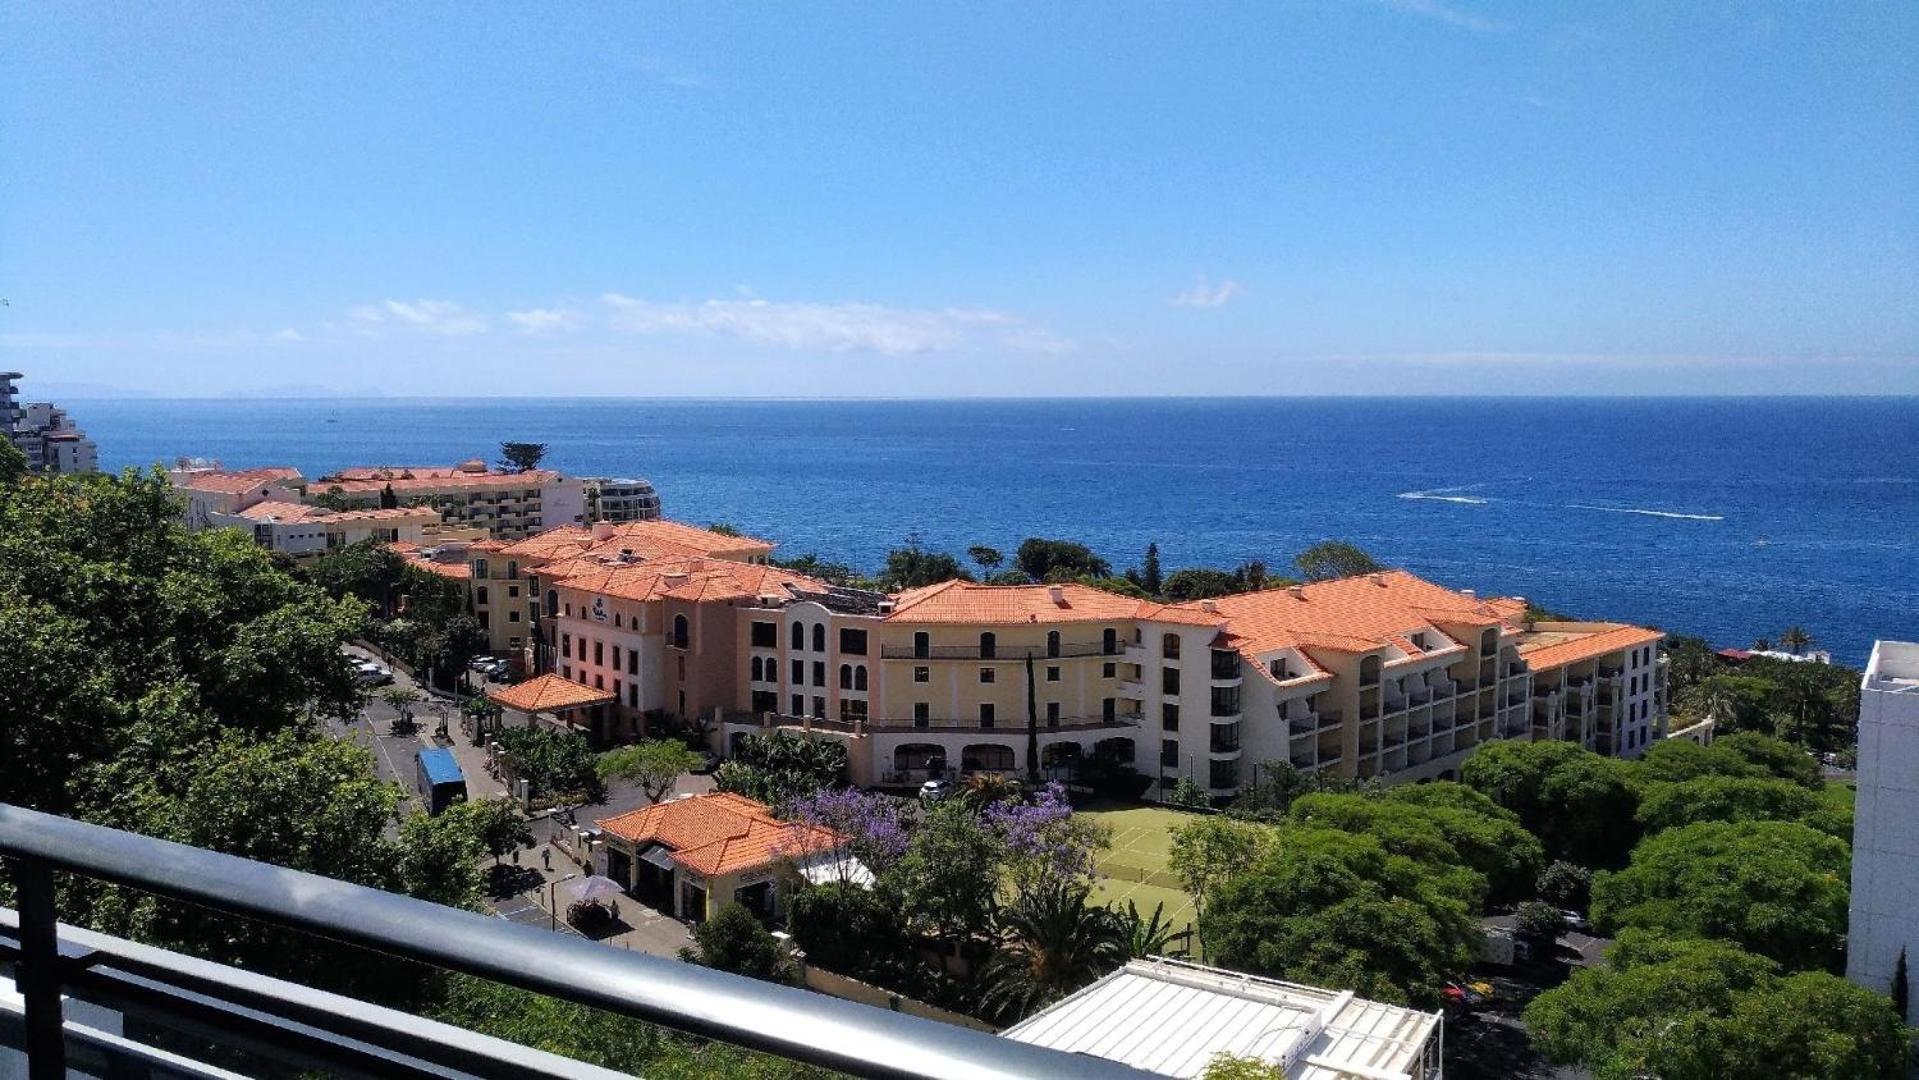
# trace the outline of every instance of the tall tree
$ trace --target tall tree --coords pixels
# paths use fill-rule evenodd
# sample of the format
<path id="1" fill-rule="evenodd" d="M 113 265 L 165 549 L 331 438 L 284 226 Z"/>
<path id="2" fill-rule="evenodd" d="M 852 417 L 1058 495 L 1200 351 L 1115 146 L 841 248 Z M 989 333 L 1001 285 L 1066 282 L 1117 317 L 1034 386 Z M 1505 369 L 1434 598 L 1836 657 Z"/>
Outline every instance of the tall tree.
<path id="1" fill-rule="evenodd" d="M 501 457 L 498 463 L 500 468 L 518 472 L 527 472 L 538 468 L 548 451 L 548 445 L 543 443 L 506 441 L 501 443 L 499 448 Z"/>
<path id="2" fill-rule="evenodd" d="M 704 757 L 677 739 L 647 741 L 607 751 L 600 756 L 596 767 L 603 780 L 623 779 L 638 784 L 650 803 L 656 804 L 671 790 L 679 777 L 699 767 Z"/>
<path id="3" fill-rule="evenodd" d="M 399 507 L 399 500 L 390 482 L 382 488 L 380 496 L 380 507 L 384 509 L 394 509 Z"/>
<path id="4" fill-rule="evenodd" d="M 1029 652 L 1025 659 L 1027 719 L 1027 779 L 1030 784 L 1037 786 L 1040 780 L 1037 694 L 1033 656 Z"/>
<path id="5" fill-rule="evenodd" d="M 1386 569 L 1358 546 L 1345 541 L 1327 540 L 1312 545 L 1296 557 L 1295 564 L 1307 581 L 1321 581 L 1376 572 Z"/>
<path id="6" fill-rule="evenodd" d="M 1125 963 L 1129 948 L 1121 924 L 1108 909 L 1088 903 L 1089 885 L 1054 880 L 1021 892 L 1012 903 L 1000 911 L 996 926 L 1001 940 L 998 950 L 980 971 L 982 1011 L 1011 1023 L 1078 989 Z"/>
<path id="7" fill-rule="evenodd" d="M 1147 593 L 1157 596 L 1162 592 L 1163 580 L 1160 556 L 1156 543 L 1149 543 L 1142 563 L 1140 583 Z"/>
<path id="8" fill-rule="evenodd" d="M 968 548 L 967 554 L 970 559 L 981 568 L 982 576 L 989 577 L 1002 565 L 1004 558 L 1002 553 L 996 549 L 986 545 L 975 545 Z"/>
<path id="9" fill-rule="evenodd" d="M 1813 642 L 1813 636 L 1800 626 L 1792 625 L 1782 632 L 1778 640 L 1780 646 L 1795 655 L 1801 655 Z"/>

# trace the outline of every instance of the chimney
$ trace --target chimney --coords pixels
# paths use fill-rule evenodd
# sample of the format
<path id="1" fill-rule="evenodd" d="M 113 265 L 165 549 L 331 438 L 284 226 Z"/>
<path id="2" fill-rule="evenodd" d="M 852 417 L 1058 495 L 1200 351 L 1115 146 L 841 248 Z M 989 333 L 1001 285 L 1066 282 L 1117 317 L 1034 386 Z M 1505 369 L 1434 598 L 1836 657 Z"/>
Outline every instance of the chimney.
<path id="1" fill-rule="evenodd" d="M 1200 605 L 1203 610 L 1209 613 L 1216 613 L 1218 609 L 1215 600 L 1209 598 L 1201 600 Z"/>
<path id="2" fill-rule="evenodd" d="M 611 539 L 615 532 L 613 525 L 607 522 L 595 522 L 592 527 L 591 534 L 593 540 L 600 541 Z"/>
<path id="3" fill-rule="evenodd" d="M 1294 585 L 1289 587 L 1288 592 L 1290 596 L 1296 600 L 1305 600 L 1303 587 L 1299 585 Z"/>
<path id="4" fill-rule="evenodd" d="M 663 579 L 669 587 L 674 587 L 685 584 L 690 579 L 690 575 L 684 571 L 676 570 L 664 574 Z"/>
<path id="5" fill-rule="evenodd" d="M 1064 605 L 1066 601 L 1062 585 L 1052 585 L 1048 587 L 1048 594 L 1051 601 L 1057 605 Z"/>
<path id="6" fill-rule="evenodd" d="M 1368 580 L 1372 583 L 1379 586 L 1384 587 L 1383 575 L 1376 573 L 1372 573 L 1368 575 Z"/>
<path id="7" fill-rule="evenodd" d="M 1475 589 L 1467 588 L 1461 590 L 1462 594 L 1469 600 L 1477 600 Z"/>

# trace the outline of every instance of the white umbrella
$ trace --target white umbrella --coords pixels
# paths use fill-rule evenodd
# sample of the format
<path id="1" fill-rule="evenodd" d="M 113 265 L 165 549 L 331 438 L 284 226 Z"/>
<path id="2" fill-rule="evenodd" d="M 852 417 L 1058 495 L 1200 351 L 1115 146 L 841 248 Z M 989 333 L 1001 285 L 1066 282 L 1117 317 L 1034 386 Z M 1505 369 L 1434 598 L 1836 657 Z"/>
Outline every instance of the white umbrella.
<path id="1" fill-rule="evenodd" d="M 615 880 L 599 875 L 592 875 L 564 885 L 574 900 L 588 902 L 624 896 L 624 890 Z"/>

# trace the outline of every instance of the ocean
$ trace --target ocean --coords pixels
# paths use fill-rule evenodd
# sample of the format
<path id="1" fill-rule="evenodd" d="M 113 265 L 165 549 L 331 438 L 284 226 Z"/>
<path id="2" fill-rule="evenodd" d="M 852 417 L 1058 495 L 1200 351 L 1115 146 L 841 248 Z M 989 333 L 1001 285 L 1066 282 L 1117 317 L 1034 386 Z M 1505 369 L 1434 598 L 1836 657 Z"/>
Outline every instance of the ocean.
<path id="1" fill-rule="evenodd" d="M 142 466 L 186 455 L 217 458 L 230 467 L 290 463 L 313 477 L 343 465 L 440 463 L 494 453 L 500 440 L 547 442 L 550 465 L 576 475 L 646 476 L 659 489 L 669 517 L 696 523 L 723 522 L 778 543 L 780 555 L 810 553 L 870 570 L 906 539 L 960 555 L 973 543 L 1011 551 L 1027 535 L 1084 541 L 1122 570 L 1156 541 L 1167 569 L 1262 559 L 1279 574 L 1307 544 L 1337 537 L 1446 585 L 1514 595 L 1585 617 L 1638 621 L 1740 647 L 1797 623 L 1845 663 L 1862 663 L 1874 637 L 1919 638 L 1919 398 L 1739 399 L 1283 398 L 930 401 L 632 400 L 605 399 L 77 400 L 64 403 L 99 444 L 102 467 Z"/>

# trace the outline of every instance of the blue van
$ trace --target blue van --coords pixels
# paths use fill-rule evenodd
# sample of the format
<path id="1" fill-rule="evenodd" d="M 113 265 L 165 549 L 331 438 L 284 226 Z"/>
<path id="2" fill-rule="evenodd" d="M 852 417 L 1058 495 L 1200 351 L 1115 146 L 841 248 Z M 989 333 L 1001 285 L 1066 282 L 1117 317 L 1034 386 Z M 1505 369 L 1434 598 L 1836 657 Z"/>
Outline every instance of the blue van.
<path id="1" fill-rule="evenodd" d="M 443 748 L 422 749 L 417 756 L 417 787 L 429 814 L 438 815 L 454 803 L 466 801 L 468 794 L 464 774 L 451 751 Z"/>

